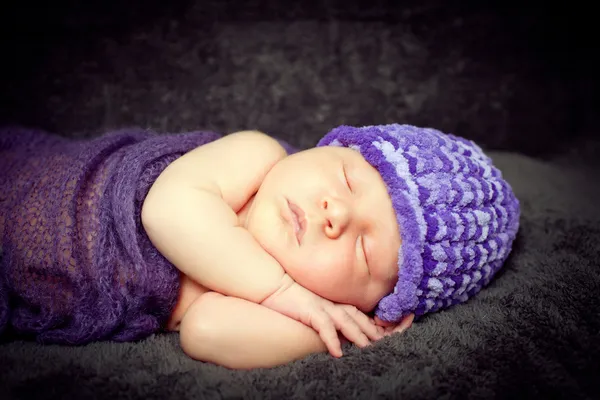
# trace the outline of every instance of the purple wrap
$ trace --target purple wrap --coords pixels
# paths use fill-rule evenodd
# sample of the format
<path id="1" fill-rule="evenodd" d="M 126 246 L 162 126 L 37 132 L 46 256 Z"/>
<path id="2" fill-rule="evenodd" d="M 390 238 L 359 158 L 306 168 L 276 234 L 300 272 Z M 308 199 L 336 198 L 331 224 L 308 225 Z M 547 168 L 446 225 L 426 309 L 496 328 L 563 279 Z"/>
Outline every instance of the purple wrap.
<path id="1" fill-rule="evenodd" d="M 168 164 L 191 149 L 217 139 L 219 135 L 208 132 L 197 132 L 174 135 L 157 135 L 139 130 L 122 130 L 92 140 L 74 141 L 32 130 L 6 129 L 0 132 L 0 237 L 3 256 L 0 263 L 0 333 L 9 329 L 20 336 L 29 336 L 42 343 L 82 344 L 97 340 L 131 341 L 143 338 L 163 327 L 176 303 L 179 285 L 178 271 L 152 245 L 140 224 L 141 205 L 152 183 Z"/>

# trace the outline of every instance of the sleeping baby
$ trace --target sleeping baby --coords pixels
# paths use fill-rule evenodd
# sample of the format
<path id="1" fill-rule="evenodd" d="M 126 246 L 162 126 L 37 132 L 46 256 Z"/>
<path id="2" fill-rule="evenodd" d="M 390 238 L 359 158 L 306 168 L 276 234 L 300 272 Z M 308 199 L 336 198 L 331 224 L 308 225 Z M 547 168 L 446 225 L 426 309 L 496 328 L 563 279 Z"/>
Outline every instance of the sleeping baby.
<path id="1" fill-rule="evenodd" d="M 298 152 L 259 131 L 245 131 L 222 136 L 205 131 L 163 136 L 136 130 L 116 131 L 91 140 L 71 140 L 37 131 L 12 128 L 0 132 L 0 234 L 2 253 L 0 268 L 0 334 L 47 343 L 78 345 L 100 340 L 135 341 L 160 331 L 178 331 L 182 350 L 192 358 L 233 368 L 271 367 L 323 350 L 339 358 L 344 340 L 363 347 L 383 337 L 407 329 L 415 318 L 466 301 L 487 285 L 508 257 L 519 226 L 519 204 L 509 185 L 480 148 L 471 141 L 431 129 L 395 124 L 355 128 L 343 125 L 329 132 L 314 148 Z"/>

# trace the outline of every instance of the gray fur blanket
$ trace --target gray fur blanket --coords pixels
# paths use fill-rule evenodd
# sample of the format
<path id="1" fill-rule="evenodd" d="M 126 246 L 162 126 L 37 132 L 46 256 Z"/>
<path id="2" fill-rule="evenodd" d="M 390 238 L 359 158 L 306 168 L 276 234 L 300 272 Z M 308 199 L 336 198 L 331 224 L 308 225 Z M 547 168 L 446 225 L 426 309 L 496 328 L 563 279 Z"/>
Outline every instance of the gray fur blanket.
<path id="1" fill-rule="evenodd" d="M 45 346 L 19 341 L 0 344 L 0 392 L 3 399 L 58 399 L 75 398 L 98 399 L 298 398 L 405 398 L 409 399 L 496 398 L 514 397 L 587 399 L 598 398 L 600 391 L 600 219 L 597 203 L 600 193 L 593 171 L 554 162 L 544 162 L 513 153 L 490 153 L 513 187 L 522 204 L 521 230 L 508 263 L 488 288 L 466 304 L 424 318 L 404 334 L 387 338 L 364 350 L 349 347 L 344 358 L 336 360 L 325 354 L 320 354 L 277 368 L 248 371 L 234 371 L 189 359 L 178 347 L 178 334 L 159 334 L 137 343 L 97 343 L 82 347 Z"/>

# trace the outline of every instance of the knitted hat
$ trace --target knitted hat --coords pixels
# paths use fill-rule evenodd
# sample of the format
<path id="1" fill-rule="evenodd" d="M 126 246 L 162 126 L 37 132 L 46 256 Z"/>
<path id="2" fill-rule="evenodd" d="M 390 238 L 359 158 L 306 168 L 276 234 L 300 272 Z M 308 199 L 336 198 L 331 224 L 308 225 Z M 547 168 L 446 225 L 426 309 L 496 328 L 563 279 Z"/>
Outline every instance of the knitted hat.
<path id="1" fill-rule="evenodd" d="M 347 147 L 357 150 L 381 175 L 387 187 L 396 215 L 402 241 L 398 259 L 398 280 L 392 293 L 381 299 L 376 308 L 376 316 L 385 321 L 396 322 L 412 312 L 417 317 L 466 301 L 487 285 L 508 257 L 519 226 L 520 206 L 509 184 L 502 178 L 502 174 L 476 144 L 471 141 L 433 129 L 393 124 L 361 127 L 340 126 L 326 135 L 317 145 Z"/>

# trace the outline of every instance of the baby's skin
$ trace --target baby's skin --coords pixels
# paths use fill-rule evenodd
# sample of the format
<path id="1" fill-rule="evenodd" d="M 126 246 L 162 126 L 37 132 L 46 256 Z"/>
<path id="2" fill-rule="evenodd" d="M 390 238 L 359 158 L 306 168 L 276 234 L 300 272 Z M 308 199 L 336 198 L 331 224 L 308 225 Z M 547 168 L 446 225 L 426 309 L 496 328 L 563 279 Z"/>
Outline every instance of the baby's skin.
<path id="1" fill-rule="evenodd" d="M 401 240 L 392 204 L 381 176 L 359 153 L 349 148 L 331 147 L 314 148 L 289 156 L 276 140 L 257 131 L 244 131 L 228 135 L 216 141 L 195 149 L 176 160 L 165 169 L 150 189 L 142 207 L 142 223 L 150 239 L 159 251 L 180 270 L 182 276 L 179 302 L 172 316 L 170 329 L 179 330 L 182 349 L 192 358 L 234 368 L 270 367 L 301 358 L 311 353 L 326 351 L 337 357 L 342 356 L 341 342 L 346 339 L 362 348 L 387 335 L 407 329 L 412 323 L 412 314 L 395 325 L 368 316 L 380 299 L 392 291 L 397 279 L 398 250 Z"/>

